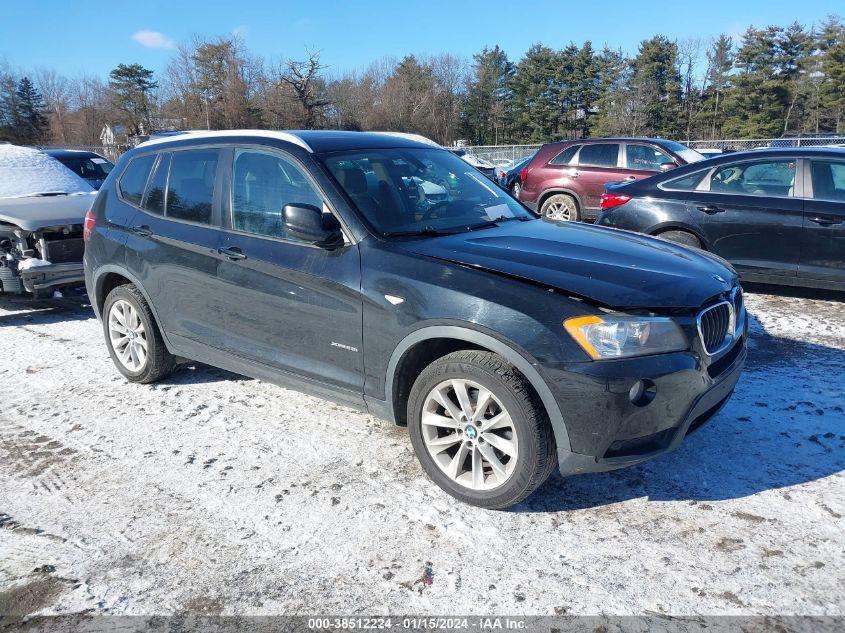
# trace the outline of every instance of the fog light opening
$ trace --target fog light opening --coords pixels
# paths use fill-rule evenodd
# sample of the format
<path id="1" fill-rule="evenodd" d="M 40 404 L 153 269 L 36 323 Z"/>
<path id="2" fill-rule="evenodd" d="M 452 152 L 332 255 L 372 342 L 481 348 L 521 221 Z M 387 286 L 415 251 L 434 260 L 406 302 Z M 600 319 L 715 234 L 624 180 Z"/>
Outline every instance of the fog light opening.
<path id="1" fill-rule="evenodd" d="M 651 403 L 654 399 L 656 395 L 656 384 L 652 381 L 647 379 L 643 379 L 636 382 L 631 388 L 629 393 L 629 397 L 632 404 L 639 407 L 643 407 Z"/>

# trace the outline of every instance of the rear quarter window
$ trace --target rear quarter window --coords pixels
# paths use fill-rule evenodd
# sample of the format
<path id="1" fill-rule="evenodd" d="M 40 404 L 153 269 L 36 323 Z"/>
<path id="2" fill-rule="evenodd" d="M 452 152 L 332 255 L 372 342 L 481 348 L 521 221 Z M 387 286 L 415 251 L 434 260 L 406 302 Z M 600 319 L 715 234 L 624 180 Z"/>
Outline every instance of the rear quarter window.
<path id="1" fill-rule="evenodd" d="M 660 185 L 661 189 L 676 191 L 691 191 L 697 188 L 706 174 L 708 170 L 700 170 L 687 175 L 666 181 Z"/>
<path id="2" fill-rule="evenodd" d="M 118 182 L 118 191 L 121 197 L 126 201 L 135 205 L 140 205 L 152 167 L 156 157 L 154 153 L 133 158 L 122 174 Z"/>
<path id="3" fill-rule="evenodd" d="M 553 165 L 568 165 L 575 155 L 581 146 L 579 145 L 574 145 L 564 149 L 551 159 L 548 164 Z"/>

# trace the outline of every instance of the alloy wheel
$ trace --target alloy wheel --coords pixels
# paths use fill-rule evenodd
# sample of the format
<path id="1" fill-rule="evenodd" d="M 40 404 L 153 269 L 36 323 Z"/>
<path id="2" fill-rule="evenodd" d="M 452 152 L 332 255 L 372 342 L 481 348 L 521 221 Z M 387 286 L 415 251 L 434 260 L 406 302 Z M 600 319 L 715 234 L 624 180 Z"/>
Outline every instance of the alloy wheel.
<path id="1" fill-rule="evenodd" d="M 119 299 L 113 303 L 109 311 L 108 320 L 108 332 L 111 345 L 119 362 L 128 370 L 132 372 L 141 371 L 146 365 L 148 354 L 148 347 L 147 334 L 138 312 L 129 302 L 123 299 Z"/>
<path id="2" fill-rule="evenodd" d="M 573 200 L 569 197 L 565 197 L 560 201 L 556 200 L 548 204 L 546 211 L 546 216 L 551 219 L 562 221 L 570 221 L 574 219 L 575 215 L 575 205 Z"/>
<path id="3" fill-rule="evenodd" d="M 435 463 L 453 482 L 472 490 L 492 490 L 504 484 L 515 470 L 518 454 L 518 440 L 516 428 L 507 410 L 493 393 L 479 384 L 469 380 L 453 379 L 439 383 L 426 396 L 421 417 L 423 442 Z"/>

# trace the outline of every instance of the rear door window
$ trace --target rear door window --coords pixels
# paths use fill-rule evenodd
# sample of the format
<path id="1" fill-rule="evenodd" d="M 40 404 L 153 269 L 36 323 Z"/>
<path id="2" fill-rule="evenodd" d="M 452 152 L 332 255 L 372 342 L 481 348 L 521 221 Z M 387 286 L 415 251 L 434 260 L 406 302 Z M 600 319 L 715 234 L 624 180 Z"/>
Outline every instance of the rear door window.
<path id="1" fill-rule="evenodd" d="M 651 145 L 627 143 L 626 146 L 626 160 L 628 169 L 650 171 L 660 171 L 663 165 L 673 164 L 674 160 L 667 154 L 661 150 Z"/>
<path id="2" fill-rule="evenodd" d="M 771 160 L 751 161 L 720 166 L 711 175 L 710 192 L 746 195 L 790 197 L 794 195 L 794 189 L 796 169 L 795 160 Z"/>
<path id="3" fill-rule="evenodd" d="M 578 166 L 587 166 L 617 168 L 619 152 L 619 144 L 615 143 L 602 143 L 600 144 L 587 144 L 582 147 L 578 157 Z"/>
<path id="4" fill-rule="evenodd" d="M 204 149 L 174 152 L 171 160 L 166 199 L 166 215 L 171 218 L 205 224 L 211 224 L 214 186 L 219 154 L 218 149 Z"/>
<path id="5" fill-rule="evenodd" d="M 125 201 L 135 205 L 140 205 L 152 167 L 157 154 L 150 154 L 133 158 L 122 174 L 118 183 L 118 190 L 120 195 Z"/>

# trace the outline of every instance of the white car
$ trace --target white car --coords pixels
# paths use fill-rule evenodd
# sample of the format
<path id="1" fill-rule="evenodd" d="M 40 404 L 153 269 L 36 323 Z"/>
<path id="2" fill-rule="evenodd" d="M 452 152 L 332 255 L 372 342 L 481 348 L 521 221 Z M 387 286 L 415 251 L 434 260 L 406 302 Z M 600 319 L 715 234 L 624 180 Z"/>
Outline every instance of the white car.
<path id="1" fill-rule="evenodd" d="M 59 162 L 43 153 L 29 148 L 3 144 L 0 148 L 0 291 L 5 294 L 31 294 L 38 297 L 51 295 L 55 289 L 65 286 L 79 285 L 84 282 L 82 257 L 84 252 L 83 229 L 85 214 L 92 206 L 96 193 L 88 183 Z"/>

